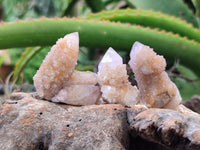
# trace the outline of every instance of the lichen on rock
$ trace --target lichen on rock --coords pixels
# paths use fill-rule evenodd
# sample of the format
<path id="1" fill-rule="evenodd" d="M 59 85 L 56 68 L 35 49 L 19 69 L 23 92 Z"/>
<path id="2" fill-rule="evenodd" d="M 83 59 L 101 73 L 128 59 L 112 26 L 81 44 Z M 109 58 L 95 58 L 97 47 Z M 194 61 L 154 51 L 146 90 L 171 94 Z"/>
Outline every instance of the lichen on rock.
<path id="1" fill-rule="evenodd" d="M 158 55 L 149 47 L 142 44 L 138 42 L 135 42 L 132 48 L 130 55 L 131 60 L 130 58 L 129 64 L 133 71 L 137 82 L 141 97 L 141 103 L 147 105 L 148 107 L 169 108 L 174 109 L 178 106 L 182 99 L 180 95 L 179 91 L 175 84 L 171 81 L 166 72 L 165 73 L 166 62 L 163 56 Z"/>

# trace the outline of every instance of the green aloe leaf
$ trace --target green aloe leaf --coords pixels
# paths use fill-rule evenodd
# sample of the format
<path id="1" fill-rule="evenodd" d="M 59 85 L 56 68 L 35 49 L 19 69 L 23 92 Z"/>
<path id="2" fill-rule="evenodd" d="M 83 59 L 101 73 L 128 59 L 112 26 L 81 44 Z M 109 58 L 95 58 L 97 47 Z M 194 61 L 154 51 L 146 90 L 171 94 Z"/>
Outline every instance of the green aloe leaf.
<path id="1" fill-rule="evenodd" d="M 54 44 L 57 39 L 69 33 L 74 32 L 79 32 L 80 42 L 80 46 L 84 46 L 94 48 L 105 48 L 112 47 L 117 50 L 130 51 L 132 45 L 135 41 L 139 41 L 155 49 L 159 54 L 164 55 L 167 59 L 172 61 L 176 59 L 180 59 L 182 64 L 190 68 L 196 73 L 200 76 L 200 69 L 199 71 L 200 62 L 199 58 L 200 54 L 200 43 L 183 38 L 177 35 L 172 34 L 165 31 L 159 31 L 154 29 L 146 28 L 139 26 L 123 24 L 113 22 L 105 21 L 88 20 L 79 18 L 80 19 L 68 19 L 64 18 L 60 19 L 54 19 L 43 18 L 35 20 L 20 21 L 13 23 L 5 23 L 0 25 L 0 49 L 15 47 L 38 46 L 45 46 Z"/>
<path id="2" fill-rule="evenodd" d="M 179 17 L 180 17 L 185 20 L 191 23 L 196 27 L 198 27 L 198 24 L 195 16 L 185 3 L 181 0 L 128 0 L 128 3 L 132 2 L 131 4 L 135 6 L 136 8 L 140 8 L 144 10 L 154 9 L 152 10 L 156 11 L 160 11 L 164 13 L 173 15 Z"/>
<path id="3" fill-rule="evenodd" d="M 117 22 L 134 24 L 152 28 L 157 28 L 160 30 L 164 30 L 168 32 L 173 32 L 174 34 L 178 34 L 183 37 L 185 37 L 185 36 L 189 39 L 193 39 L 199 42 L 200 42 L 200 30 L 196 28 L 195 28 L 190 24 L 185 21 L 184 21 L 179 18 L 169 15 L 164 14 L 160 12 L 155 12 L 150 10 L 130 9 L 116 9 L 118 10 L 108 11 L 103 11 L 99 13 L 92 13 L 90 14 L 86 17 L 84 17 L 88 19 L 107 20 Z"/>

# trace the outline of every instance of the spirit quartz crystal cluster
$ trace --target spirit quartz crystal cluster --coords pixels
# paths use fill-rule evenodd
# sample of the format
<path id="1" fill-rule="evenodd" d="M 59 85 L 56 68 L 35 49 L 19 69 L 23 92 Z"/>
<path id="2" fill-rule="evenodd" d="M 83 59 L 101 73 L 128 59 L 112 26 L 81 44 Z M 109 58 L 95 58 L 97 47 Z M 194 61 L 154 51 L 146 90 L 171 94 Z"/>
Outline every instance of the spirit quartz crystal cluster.
<path id="1" fill-rule="evenodd" d="M 178 106 L 181 101 L 182 100 L 177 87 L 176 86 L 170 79 L 165 71 L 166 63 L 165 59 L 161 56 L 157 55 L 152 49 L 138 42 L 135 42 L 130 53 L 130 58 L 129 64 L 133 72 L 134 72 L 135 78 L 137 82 L 141 97 L 140 102 L 143 104 L 147 105 L 148 107 L 165 108 L 169 108 L 174 109 Z"/>
<path id="2" fill-rule="evenodd" d="M 77 32 L 66 35 L 64 38 L 58 39 L 57 43 L 51 49 L 51 50 L 43 61 L 39 69 L 33 78 L 36 89 L 39 95 L 40 96 L 48 100 L 55 102 L 61 102 L 74 105 L 87 105 L 94 104 L 97 100 L 100 95 L 100 90 L 98 86 L 96 86 L 97 82 L 97 77 L 95 73 L 91 72 L 86 72 L 74 71 L 77 62 L 79 51 L 79 37 Z"/>
<path id="3" fill-rule="evenodd" d="M 128 77 L 127 73 L 126 66 L 127 65 L 123 64 L 121 56 L 115 51 L 111 48 L 109 48 L 102 59 L 98 67 L 98 81 L 100 85 L 102 94 L 102 97 L 106 102 L 111 103 L 117 103 L 125 105 L 133 105 L 138 103 L 138 96 L 139 92 L 136 86 L 132 86 L 130 82 L 128 81 Z"/>
<path id="4" fill-rule="evenodd" d="M 64 38 L 59 39 L 48 54 L 34 77 L 34 84 L 39 95 L 45 99 L 55 102 L 61 102 L 73 105 L 87 105 L 105 103 L 116 103 L 126 105 L 144 104 L 148 107 L 169 108 L 174 109 L 178 106 L 181 100 L 181 97 L 177 88 L 173 82 L 169 78 L 165 71 L 166 63 L 164 58 L 158 55 L 149 47 L 137 42 L 133 46 L 130 55 L 131 59 L 129 62 L 130 66 L 134 72 L 138 87 L 132 86 L 128 79 L 126 64 L 123 64 L 122 59 L 116 51 L 111 48 L 106 52 L 99 65 L 97 74 L 89 71 L 83 72 L 75 70 L 79 51 L 79 40 L 78 33 L 77 32 L 66 35 Z"/>

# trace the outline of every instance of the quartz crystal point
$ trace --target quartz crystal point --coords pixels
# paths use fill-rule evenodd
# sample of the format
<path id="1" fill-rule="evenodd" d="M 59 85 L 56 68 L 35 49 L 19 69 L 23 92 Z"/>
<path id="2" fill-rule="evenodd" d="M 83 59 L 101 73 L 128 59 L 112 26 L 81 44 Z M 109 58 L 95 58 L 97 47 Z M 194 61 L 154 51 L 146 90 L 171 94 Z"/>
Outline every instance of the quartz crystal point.
<path id="1" fill-rule="evenodd" d="M 172 109 L 176 109 L 176 107 L 180 104 L 181 100 L 182 100 L 177 87 L 176 86 L 170 79 L 165 71 L 166 63 L 165 59 L 161 56 L 157 55 L 151 48 L 142 44 L 138 42 L 135 42 L 132 48 L 130 55 L 131 60 L 130 58 L 129 64 L 133 71 L 137 82 L 140 93 L 141 99 L 141 103 L 145 104 L 148 107 L 168 108 Z"/>
<path id="2" fill-rule="evenodd" d="M 39 69 L 33 78 L 34 82 L 34 84 L 39 95 L 40 96 L 48 100 L 52 100 L 50 99 L 55 96 L 63 87 L 64 81 L 66 81 L 73 72 L 76 64 L 79 52 L 79 39 L 78 32 L 76 32 L 67 35 L 63 38 L 58 39 L 58 40 L 54 46 L 53 46 L 41 65 Z"/>
<path id="3" fill-rule="evenodd" d="M 139 93 L 138 89 L 134 86 L 132 86 L 128 80 L 127 69 L 126 71 L 126 66 L 127 65 L 123 64 L 122 59 L 118 53 L 116 52 L 111 48 L 109 48 L 102 59 L 98 67 L 98 82 L 100 85 L 103 99 L 108 103 L 119 103 L 125 105 L 132 105 L 137 104 L 138 100 L 138 93 Z"/>

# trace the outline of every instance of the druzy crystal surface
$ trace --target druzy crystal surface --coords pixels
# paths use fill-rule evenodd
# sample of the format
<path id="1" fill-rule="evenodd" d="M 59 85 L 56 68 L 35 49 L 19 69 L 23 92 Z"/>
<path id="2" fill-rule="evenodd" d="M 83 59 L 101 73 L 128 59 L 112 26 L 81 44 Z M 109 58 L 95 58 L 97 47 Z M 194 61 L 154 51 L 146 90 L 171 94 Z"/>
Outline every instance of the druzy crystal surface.
<path id="1" fill-rule="evenodd" d="M 52 98 L 52 101 L 55 102 L 61 102 L 74 105 L 90 105 L 95 104 L 98 99 L 100 95 L 100 90 L 98 86 L 92 85 L 69 85 L 71 86 L 67 86 L 61 90 L 59 92 L 56 96 Z"/>
<path id="2" fill-rule="evenodd" d="M 77 105 L 90 105 L 95 104 L 98 100 L 101 94 L 99 86 L 95 85 L 97 84 L 97 74 L 93 72 L 87 71 L 80 71 L 74 70 L 74 71 L 72 74 L 65 83 L 64 88 L 59 91 L 52 99 L 53 102 L 60 102 L 68 104 Z"/>
<path id="3" fill-rule="evenodd" d="M 169 108 L 174 109 L 178 106 L 181 101 L 182 100 L 178 89 L 175 84 L 171 81 L 166 72 L 165 73 L 166 62 L 163 56 L 158 55 L 149 47 L 138 42 L 135 42 L 132 48 L 130 55 L 131 60 L 130 58 L 129 64 L 133 71 L 135 75 L 135 78 L 137 82 L 141 97 L 141 103 L 146 105 L 149 107 Z"/>
<path id="4" fill-rule="evenodd" d="M 121 56 L 113 49 L 109 48 L 102 59 L 98 67 L 98 74 L 97 72 L 98 77 L 98 81 L 100 85 L 102 94 L 102 98 L 108 103 L 119 103 L 125 105 L 133 105 L 138 103 L 138 93 L 139 93 L 138 89 L 134 86 L 132 86 L 128 80 L 127 69 L 126 71 L 126 66 L 127 65 L 123 64 Z"/>
<path id="5" fill-rule="evenodd" d="M 39 69 L 33 78 L 36 89 L 40 97 L 42 97 L 45 99 L 50 100 L 54 102 L 62 102 L 67 104 L 78 105 L 85 105 L 94 104 L 98 99 L 100 95 L 100 87 L 96 86 L 97 82 L 97 77 L 96 73 L 91 72 L 87 71 L 87 72 L 76 71 L 75 69 L 79 52 L 79 40 L 78 33 L 77 32 L 66 35 L 64 38 L 59 39 L 54 46 L 53 46 L 41 65 Z"/>
<path id="6" fill-rule="evenodd" d="M 129 65 L 134 73 L 138 88 L 136 86 L 132 86 L 128 80 L 128 76 L 126 68 L 126 63 L 124 65 L 121 57 L 114 49 L 110 48 L 106 52 L 98 66 L 98 73 L 87 71 L 79 71 L 75 70 L 75 65 L 76 67 L 79 51 L 79 37 L 77 32 L 66 35 L 64 38 L 60 38 L 52 48 L 44 60 L 39 69 L 33 78 L 36 89 L 40 97 L 53 102 L 60 102 L 73 105 L 87 105 L 107 103 L 127 105 L 143 104 L 149 107 L 167 108 L 176 109 L 179 104 L 180 104 L 181 98 L 179 91 L 174 83 L 170 79 L 165 71 L 166 62 L 163 56 L 158 55 L 149 47 L 137 42 L 134 44 L 130 53 L 130 58 Z"/>
<path id="7" fill-rule="evenodd" d="M 58 39 L 58 40 L 54 46 L 53 46 L 41 65 L 39 69 L 33 78 L 34 82 L 34 84 L 39 95 L 40 96 L 46 99 L 51 100 L 51 98 L 59 92 L 63 87 L 64 81 L 68 80 L 69 76 L 73 73 L 75 66 L 76 65 L 79 52 L 79 39 L 78 32 L 76 32 L 67 35 L 63 38 Z"/>

